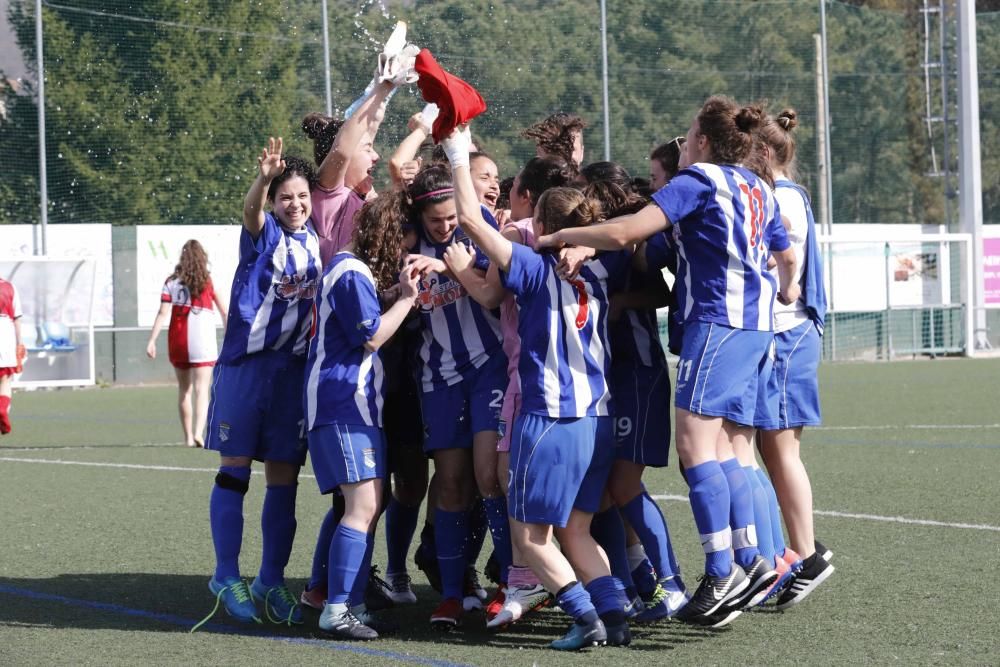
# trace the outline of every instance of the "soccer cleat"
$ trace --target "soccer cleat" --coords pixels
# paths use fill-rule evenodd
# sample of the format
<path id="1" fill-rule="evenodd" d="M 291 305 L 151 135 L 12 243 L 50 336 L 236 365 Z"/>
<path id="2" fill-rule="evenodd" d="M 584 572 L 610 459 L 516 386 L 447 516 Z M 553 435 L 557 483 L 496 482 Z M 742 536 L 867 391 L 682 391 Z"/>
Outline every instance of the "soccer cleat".
<path id="1" fill-rule="evenodd" d="M 723 576 L 701 575 L 699 586 L 695 593 L 685 605 L 676 613 L 675 618 L 684 622 L 702 625 L 708 625 L 709 617 L 717 613 L 723 605 L 737 597 L 750 585 L 750 579 L 742 569 L 734 562 L 728 575 Z"/>
<path id="2" fill-rule="evenodd" d="M 618 646 L 622 647 L 630 645 L 631 639 L 631 635 L 629 626 L 627 620 L 617 625 L 611 626 L 605 625 L 605 629 L 607 637 L 606 642 L 606 646 Z"/>
<path id="3" fill-rule="evenodd" d="M 364 624 L 348 609 L 341 608 L 339 612 L 334 609 L 334 605 L 326 605 L 319 619 L 319 627 L 321 631 L 338 639 L 367 640 L 377 639 L 380 635 L 374 629 Z"/>
<path id="4" fill-rule="evenodd" d="M 323 611 L 326 603 L 327 592 L 326 587 L 321 585 L 311 589 L 307 588 L 302 591 L 299 599 L 301 605 L 317 610 Z"/>
<path id="5" fill-rule="evenodd" d="M 400 627 L 399 623 L 391 620 L 382 618 L 377 614 L 368 609 L 363 605 L 359 605 L 351 608 L 351 612 L 360 622 L 376 631 L 380 636 L 393 634 L 399 631 Z"/>
<path id="6" fill-rule="evenodd" d="M 440 631 L 449 631 L 456 627 L 460 624 L 462 615 L 464 610 L 462 602 L 454 598 L 447 598 L 441 602 L 435 611 L 431 615 L 430 620 L 432 627 Z"/>
<path id="7" fill-rule="evenodd" d="M 765 597 L 771 585 L 778 579 L 779 575 L 766 559 L 758 554 L 750 565 L 745 571 L 749 584 L 743 591 L 733 597 L 723 605 L 722 610 L 739 610 L 759 604 Z"/>
<path id="8" fill-rule="evenodd" d="M 599 619 L 584 626 L 574 622 L 569 631 L 561 638 L 550 643 L 550 648 L 565 651 L 573 651 L 592 646 L 604 646 L 607 642 L 608 636 L 603 622 Z"/>
<path id="9" fill-rule="evenodd" d="M 794 574 L 788 563 L 780 556 L 775 556 L 775 570 L 778 574 L 778 578 L 769 586 L 766 594 L 757 606 L 763 606 L 766 602 L 779 594 Z"/>
<path id="10" fill-rule="evenodd" d="M 506 585 L 501 583 L 498 587 L 493 597 L 486 606 L 485 609 L 486 618 L 488 622 L 494 618 L 503 608 L 505 597 Z"/>
<path id="11" fill-rule="evenodd" d="M 636 623 L 651 623 L 666 618 L 672 618 L 687 604 L 689 597 L 683 584 L 678 577 L 674 577 L 667 581 L 672 582 L 669 589 L 658 583 L 649 599 L 645 603 L 645 609 L 634 619 Z"/>
<path id="12" fill-rule="evenodd" d="M 489 595 L 479 582 L 478 573 L 473 567 L 468 567 L 465 572 L 464 595 L 462 603 L 465 611 L 479 610 L 483 608 L 483 603 Z"/>
<path id="13" fill-rule="evenodd" d="M 638 616 L 645 608 L 644 600 L 638 594 L 633 598 L 629 599 L 626 592 L 625 597 L 625 603 L 623 606 L 623 611 L 627 619 L 632 619 Z"/>
<path id="14" fill-rule="evenodd" d="M 237 577 L 227 577 L 220 582 L 213 577 L 209 582 L 208 587 L 216 598 L 216 603 L 212 611 L 201 621 L 192 628 L 191 632 L 195 631 L 213 617 L 222 602 L 228 614 L 242 622 L 255 623 L 262 622 L 249 589 L 244 581 Z"/>
<path id="15" fill-rule="evenodd" d="M 700 624 L 713 629 L 718 629 L 726 626 L 742 614 L 742 610 L 734 610 L 728 611 L 724 610 L 703 618 Z"/>
<path id="16" fill-rule="evenodd" d="M 539 583 L 531 587 L 507 586 L 502 608 L 494 617 L 487 622 L 487 628 L 499 628 L 514 623 L 524 616 L 547 605 L 551 598 L 549 594 Z"/>
<path id="17" fill-rule="evenodd" d="M 828 562 L 830 561 L 833 555 L 833 552 L 818 541 L 814 540 L 814 545 L 816 553 L 820 554 L 820 557 L 824 560 Z"/>
<path id="18" fill-rule="evenodd" d="M 389 596 L 393 603 L 398 604 L 412 604 L 417 602 L 417 598 L 411 587 L 411 579 L 409 575 L 405 573 L 393 574 L 388 575 L 391 587 Z"/>
<path id="19" fill-rule="evenodd" d="M 777 555 L 775 559 L 779 558 L 785 561 L 785 562 L 793 573 L 798 572 L 802 566 L 802 559 L 800 555 L 789 547 L 786 547 L 781 555 Z"/>
<path id="20" fill-rule="evenodd" d="M 502 582 L 500 565 L 496 558 L 496 551 L 492 552 L 485 565 L 483 573 L 487 580 L 496 585 L 500 585 Z"/>
<path id="21" fill-rule="evenodd" d="M 370 569 L 369 576 L 364 595 L 364 601 L 366 608 L 374 612 L 383 610 L 394 607 L 394 601 L 392 598 L 392 586 L 387 582 L 378 576 L 378 567 L 373 565 Z"/>
<path id="22" fill-rule="evenodd" d="M 276 624 L 295 625 L 304 623 L 301 607 L 285 584 L 269 587 L 264 586 L 256 578 L 250 588 L 251 595 L 255 601 L 262 601 L 264 608 L 264 613 L 269 621 Z"/>
<path id="23" fill-rule="evenodd" d="M 800 572 L 796 574 L 782 594 L 778 598 L 776 608 L 780 610 L 785 610 L 799 603 L 804 599 L 834 572 L 835 567 L 821 557 L 818 553 L 806 561 L 813 561 L 804 567 Z"/>
<path id="24" fill-rule="evenodd" d="M 432 588 L 439 593 L 443 591 L 441 580 L 439 564 L 435 553 L 421 543 L 416 550 L 414 556 L 414 562 L 418 568 L 423 572 Z"/>

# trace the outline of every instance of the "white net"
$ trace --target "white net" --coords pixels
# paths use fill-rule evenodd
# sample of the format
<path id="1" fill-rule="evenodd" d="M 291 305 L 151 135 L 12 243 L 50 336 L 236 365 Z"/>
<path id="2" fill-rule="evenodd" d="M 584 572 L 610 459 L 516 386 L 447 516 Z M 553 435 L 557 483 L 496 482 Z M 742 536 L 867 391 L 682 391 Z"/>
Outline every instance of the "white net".
<path id="1" fill-rule="evenodd" d="M 971 250 L 969 235 L 961 234 L 926 234 L 908 237 L 852 239 L 839 237 L 821 240 L 826 273 L 829 307 L 824 338 L 824 357 L 829 360 L 871 360 L 923 355 L 970 354 L 972 326 L 970 320 Z"/>
<path id="2" fill-rule="evenodd" d="M 0 259 L 0 276 L 14 284 L 19 293 L 23 314 L 21 321 L 22 339 L 29 353 L 15 386 L 68 386 L 93 384 L 95 379 L 93 318 L 95 286 L 95 263 L 88 259 L 58 259 L 38 257 L 26 257 L 13 259 Z"/>

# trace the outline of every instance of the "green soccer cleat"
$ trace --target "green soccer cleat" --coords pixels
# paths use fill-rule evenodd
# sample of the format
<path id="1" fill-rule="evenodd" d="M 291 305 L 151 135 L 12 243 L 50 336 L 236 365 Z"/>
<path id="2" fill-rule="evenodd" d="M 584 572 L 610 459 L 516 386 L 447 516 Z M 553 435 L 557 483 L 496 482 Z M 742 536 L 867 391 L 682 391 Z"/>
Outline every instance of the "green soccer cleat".
<path id="1" fill-rule="evenodd" d="M 213 577 L 208 584 L 209 590 L 216 596 L 216 603 L 211 612 L 191 629 L 192 633 L 202 626 L 214 616 L 218 609 L 221 601 L 229 615 L 242 622 L 253 623 L 258 623 L 262 622 L 251 594 L 245 582 L 237 577 L 228 577 L 220 582 Z"/>
<path id="2" fill-rule="evenodd" d="M 250 592 L 254 600 L 263 602 L 265 616 L 271 623 L 291 626 L 303 623 L 303 616 L 300 604 L 285 584 L 267 587 L 260 583 L 260 579 L 255 579 L 250 588 Z"/>

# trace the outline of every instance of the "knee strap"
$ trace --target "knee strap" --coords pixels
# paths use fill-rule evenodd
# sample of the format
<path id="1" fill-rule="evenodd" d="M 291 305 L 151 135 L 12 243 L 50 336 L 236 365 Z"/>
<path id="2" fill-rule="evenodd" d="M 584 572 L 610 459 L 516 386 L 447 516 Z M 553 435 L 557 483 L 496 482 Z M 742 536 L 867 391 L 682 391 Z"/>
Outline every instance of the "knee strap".
<path id="1" fill-rule="evenodd" d="M 244 496 L 248 492 L 249 486 L 249 481 L 242 480 L 224 472 L 219 472 L 216 476 L 215 481 L 216 485 L 220 488 L 237 492 Z"/>

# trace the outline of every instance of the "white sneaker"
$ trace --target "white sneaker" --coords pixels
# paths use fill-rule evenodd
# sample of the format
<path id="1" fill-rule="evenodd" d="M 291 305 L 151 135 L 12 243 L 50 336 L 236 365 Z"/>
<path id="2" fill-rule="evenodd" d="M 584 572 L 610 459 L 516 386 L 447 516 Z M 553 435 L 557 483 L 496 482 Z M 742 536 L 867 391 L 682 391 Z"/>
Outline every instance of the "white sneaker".
<path id="1" fill-rule="evenodd" d="M 529 587 L 508 586 L 503 607 L 499 613 L 487 623 L 487 628 L 498 628 L 516 622 L 525 615 L 544 606 L 550 599 L 549 593 L 539 584 Z"/>

